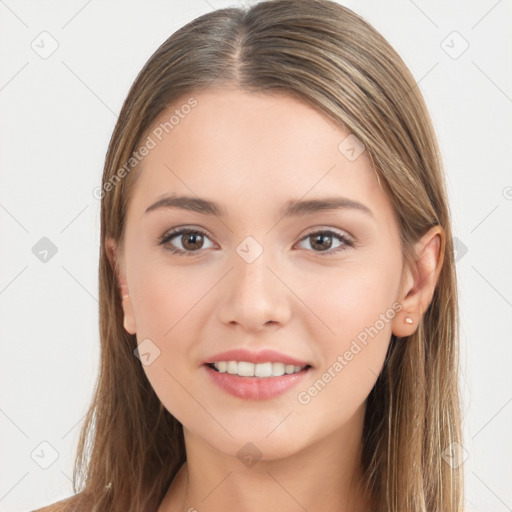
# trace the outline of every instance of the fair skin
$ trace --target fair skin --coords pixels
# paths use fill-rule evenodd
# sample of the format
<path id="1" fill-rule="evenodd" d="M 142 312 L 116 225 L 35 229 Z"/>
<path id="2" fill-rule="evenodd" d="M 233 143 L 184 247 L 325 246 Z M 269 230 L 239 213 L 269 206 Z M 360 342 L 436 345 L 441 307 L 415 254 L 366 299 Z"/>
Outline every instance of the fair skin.
<path id="1" fill-rule="evenodd" d="M 362 480 L 360 450 L 366 400 L 382 368 L 391 335 L 406 337 L 414 332 L 432 297 L 442 262 L 440 256 L 444 235 L 440 226 L 430 229 L 416 245 L 417 263 L 412 267 L 406 265 L 400 250 L 399 229 L 391 203 L 379 184 L 365 152 L 352 162 L 337 148 L 348 133 L 311 107 L 289 96 L 250 93 L 236 89 L 222 89 L 194 95 L 199 104 L 144 158 L 127 213 L 124 250 L 118 250 L 111 239 L 107 245 L 112 264 L 117 258 L 125 328 L 140 343 L 148 337 L 161 354 L 143 369 L 161 402 L 183 424 L 187 458 L 157 511 L 259 511 L 264 510 L 370 512 L 370 498 L 358 487 Z M 230 395 L 210 382 L 203 365 L 205 358 L 239 346 L 256 351 L 271 348 L 308 362 L 312 367 L 299 386 L 271 400 L 248 400 Z M 394 313 L 360 351 L 307 403 L 299 402 L 297 393 L 308 390 L 350 347 L 359 334 L 389 311 Z M 319 211 L 286 218 L 279 213 L 289 201 L 319 199 L 339 195 L 367 206 L 371 214 L 355 208 Z M 225 217 L 171 208 L 144 211 L 165 194 L 189 195 L 217 202 L 225 211 Z M 249 264 L 236 248 L 250 235 L 264 251 Z M 207 235 L 193 239 L 181 234 L 159 246 L 158 239 L 177 226 L 203 230 Z M 262 458 L 249 468 L 236 454 L 250 442 L 258 449 Z M 333 254 L 344 243 L 335 235 L 342 235 L 355 243 Z M 327 245 L 312 234 L 329 230 Z M 174 108 L 169 108 L 152 126 L 169 118 Z M 172 254 L 169 247 L 188 251 L 191 255 Z M 399 302 L 401 310 L 391 309 Z"/>

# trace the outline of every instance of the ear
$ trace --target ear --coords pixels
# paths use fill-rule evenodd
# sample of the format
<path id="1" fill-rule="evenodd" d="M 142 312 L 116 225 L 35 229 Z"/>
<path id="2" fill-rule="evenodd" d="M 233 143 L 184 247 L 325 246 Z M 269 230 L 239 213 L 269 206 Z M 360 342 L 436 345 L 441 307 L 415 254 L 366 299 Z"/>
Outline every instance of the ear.
<path id="1" fill-rule="evenodd" d="M 116 283 L 119 290 L 121 300 L 124 313 L 124 327 L 127 332 L 131 334 L 136 334 L 136 326 L 134 313 L 124 269 L 124 263 L 123 259 L 119 253 L 116 242 L 111 238 L 106 238 L 105 245 L 106 253 L 111 267 L 116 277 Z"/>
<path id="2" fill-rule="evenodd" d="M 415 261 L 406 263 L 402 274 L 401 287 L 398 299 L 404 309 L 393 319 L 392 328 L 393 334 L 398 337 L 405 337 L 414 333 L 421 318 L 428 308 L 432 300 L 444 259 L 445 243 L 445 234 L 443 228 L 438 225 L 431 228 L 415 245 Z M 407 317 L 413 321 L 406 321 Z"/>

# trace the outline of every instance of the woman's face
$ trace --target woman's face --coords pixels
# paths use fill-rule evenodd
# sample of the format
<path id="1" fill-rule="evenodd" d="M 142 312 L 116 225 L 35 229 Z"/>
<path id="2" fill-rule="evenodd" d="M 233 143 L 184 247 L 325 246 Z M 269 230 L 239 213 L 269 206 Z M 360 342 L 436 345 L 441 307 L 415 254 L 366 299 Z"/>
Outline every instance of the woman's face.
<path id="1" fill-rule="evenodd" d="M 289 96 L 257 94 L 226 88 L 195 95 L 196 105 L 188 96 L 161 115 L 148 133 L 147 148 L 128 209 L 124 251 L 121 257 L 121 282 L 126 330 L 137 335 L 144 371 L 162 403 L 183 425 L 186 430 L 224 454 L 235 455 L 250 441 L 266 459 L 286 456 L 328 437 L 360 426 L 366 398 L 380 373 L 400 307 L 402 262 L 398 225 L 390 202 L 380 186 L 359 141 L 312 108 Z M 224 374 L 207 366 L 219 353 L 242 348 L 252 353 L 220 358 L 251 363 L 252 356 L 268 349 L 282 354 L 274 358 L 264 354 L 261 359 L 278 365 L 230 365 Z M 282 373 L 285 356 L 310 365 L 294 376 L 256 377 L 235 376 L 228 371 Z M 165 198 L 180 196 L 216 203 L 218 211 L 205 207 L 151 206 Z M 322 208 L 316 201 L 338 201 L 338 207 Z M 175 228 L 186 228 L 193 233 L 167 236 Z"/>

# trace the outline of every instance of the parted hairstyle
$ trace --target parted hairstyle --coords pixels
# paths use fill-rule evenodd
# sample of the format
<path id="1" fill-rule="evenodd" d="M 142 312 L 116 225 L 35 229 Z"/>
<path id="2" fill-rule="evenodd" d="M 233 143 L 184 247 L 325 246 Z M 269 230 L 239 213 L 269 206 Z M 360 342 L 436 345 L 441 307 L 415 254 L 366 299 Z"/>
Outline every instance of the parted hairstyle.
<path id="1" fill-rule="evenodd" d="M 367 491 L 375 497 L 378 512 L 460 512 L 463 505 L 463 469 L 445 461 L 445 453 L 461 442 L 461 418 L 458 382 L 458 303 L 450 215 L 442 164 L 432 123 L 418 86 L 400 56 L 370 24 L 349 9 L 329 0 L 270 0 L 248 7 L 219 9 L 196 18 L 172 34 L 149 59 L 136 78 L 123 105 L 107 151 L 102 181 L 99 275 L 100 367 L 93 398 L 81 431 L 73 476 L 74 496 L 55 504 L 48 510 L 110 512 L 155 512 L 186 456 L 182 424 L 162 406 L 134 353 L 138 340 L 123 328 L 123 312 L 116 273 L 108 258 L 105 241 L 111 236 L 122 251 L 127 208 L 138 174 L 137 165 L 128 173 L 125 167 L 159 114 L 179 99 L 211 88 L 238 87 L 250 92 L 283 92 L 309 104 L 363 142 L 372 165 L 394 208 L 399 225 L 404 260 L 412 262 L 414 245 L 432 226 L 441 225 L 447 238 L 442 250 L 443 264 L 431 303 L 411 336 L 404 338 L 392 336 L 383 369 L 367 399 L 363 433 L 362 461 Z"/>

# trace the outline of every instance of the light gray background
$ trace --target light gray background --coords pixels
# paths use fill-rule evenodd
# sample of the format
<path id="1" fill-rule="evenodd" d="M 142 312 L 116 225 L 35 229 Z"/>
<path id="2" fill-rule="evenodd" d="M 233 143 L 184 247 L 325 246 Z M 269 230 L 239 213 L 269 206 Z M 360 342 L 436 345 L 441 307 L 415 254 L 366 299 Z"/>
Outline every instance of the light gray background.
<path id="1" fill-rule="evenodd" d="M 99 202 L 91 193 L 99 185 L 104 157 L 117 115 L 135 75 L 155 50 L 171 33 L 200 14 L 236 3 L 219 0 L 169 1 L 30 1 L 0 0 L 0 152 L 1 156 L 0 207 L 0 339 L 1 345 L 0 382 L 0 511 L 29 511 L 71 495 L 72 464 L 79 432 L 88 405 L 98 367 L 99 347 L 97 301 L 97 274 L 99 239 Z M 512 509 L 512 459 L 511 310 L 512 306 L 511 241 L 512 177 L 511 173 L 512 109 L 511 32 L 512 8 L 511 0 L 453 1 L 402 0 L 394 1 L 340 1 L 366 18 L 389 40 L 410 67 L 427 102 L 438 135 L 447 176 L 455 234 L 460 241 L 457 267 L 460 287 L 462 359 L 467 511 L 505 512 Z M 50 238 L 58 252 L 44 264 L 31 250 L 42 237 Z M 58 43 L 56 51 L 45 59 L 39 55 Z M 53 463 L 52 448 L 42 442 L 49 443 L 59 456 Z"/>

